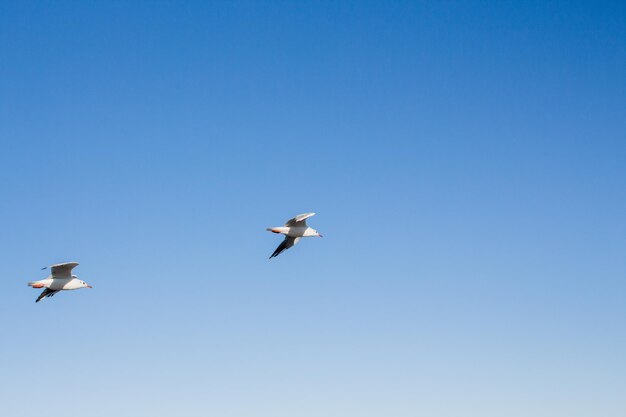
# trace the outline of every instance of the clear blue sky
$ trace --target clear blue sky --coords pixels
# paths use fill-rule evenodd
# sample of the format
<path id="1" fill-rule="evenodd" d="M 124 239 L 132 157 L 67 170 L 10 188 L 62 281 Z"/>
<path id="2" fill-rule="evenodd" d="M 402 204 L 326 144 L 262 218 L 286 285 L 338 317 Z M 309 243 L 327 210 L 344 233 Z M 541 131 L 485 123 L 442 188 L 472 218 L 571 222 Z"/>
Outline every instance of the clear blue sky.
<path id="1" fill-rule="evenodd" d="M 2 298 L 0 305 L 0 414 L 7 416 L 94 416 L 365 417 L 392 416 L 623 417 L 626 413 L 626 28 L 625 2 L 552 1 L 504 2 L 97 2 L 1 1 L 0 6 L 0 130 Z M 26 281 L 46 277 L 40 266 L 72 260 L 81 262 L 75 272 L 95 288 L 62 294 L 38 304 Z M 265 230 L 307 210 L 319 213 L 310 222 L 325 239 L 308 239 L 271 261 L 267 259 L 281 239 Z"/>

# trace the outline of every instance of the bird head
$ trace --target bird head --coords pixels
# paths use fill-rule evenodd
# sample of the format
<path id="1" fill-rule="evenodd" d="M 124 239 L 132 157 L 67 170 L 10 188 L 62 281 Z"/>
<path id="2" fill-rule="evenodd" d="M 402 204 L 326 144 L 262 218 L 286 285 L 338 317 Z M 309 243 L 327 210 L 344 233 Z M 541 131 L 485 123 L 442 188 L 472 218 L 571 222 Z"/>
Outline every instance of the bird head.
<path id="1" fill-rule="evenodd" d="M 76 275 L 72 275 L 72 278 L 78 281 L 81 286 L 81 288 L 93 288 L 92 286 L 88 284 L 84 281 L 80 280 Z"/>
<path id="2" fill-rule="evenodd" d="M 82 286 L 82 287 L 87 288 L 93 288 L 92 286 L 81 280 L 80 282 Z"/>

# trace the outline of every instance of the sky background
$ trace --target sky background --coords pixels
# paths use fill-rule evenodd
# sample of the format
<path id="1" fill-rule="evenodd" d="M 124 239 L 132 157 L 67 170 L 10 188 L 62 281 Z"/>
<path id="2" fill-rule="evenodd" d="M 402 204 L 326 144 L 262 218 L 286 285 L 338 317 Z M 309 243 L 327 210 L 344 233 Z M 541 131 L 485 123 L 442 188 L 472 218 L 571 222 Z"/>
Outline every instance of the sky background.
<path id="1" fill-rule="evenodd" d="M 245 2 L 0 1 L 0 189 L 2 302 L 0 306 L 0 414 L 7 416 L 81 416 L 372 417 L 376 416 L 619 417 L 626 415 L 626 8 L 625 2 L 552 1 L 488 2 L 435 1 Z M 69 260 L 81 263 L 74 272 L 95 288 L 63 293 L 35 305 L 38 293 L 25 283 L 47 276 L 40 267 Z M 271 261 L 267 259 L 282 239 L 264 230 L 308 210 L 318 214 L 309 221 L 325 238 L 309 238 Z"/>

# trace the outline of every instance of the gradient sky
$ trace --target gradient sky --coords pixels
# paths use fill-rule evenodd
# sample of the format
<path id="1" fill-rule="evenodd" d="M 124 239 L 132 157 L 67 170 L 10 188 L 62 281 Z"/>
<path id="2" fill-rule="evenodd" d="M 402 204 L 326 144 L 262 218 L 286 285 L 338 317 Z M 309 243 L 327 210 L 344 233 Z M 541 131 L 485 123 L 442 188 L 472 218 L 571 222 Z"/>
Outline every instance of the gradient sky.
<path id="1" fill-rule="evenodd" d="M 626 413 L 626 3 L 617 1 L 381 2 L 220 2 L 24 1 L 0 1 L 0 131 L 2 294 L 0 309 L 0 414 L 6 416 L 83 416 L 452 417 L 623 417 Z M 81 264 L 74 272 L 95 288 L 60 294 L 35 305 L 38 293 L 25 283 L 47 276 L 39 267 L 74 260 Z M 318 214 L 309 222 L 325 239 L 310 238 L 271 261 L 267 259 L 281 239 L 265 230 L 307 210 Z"/>

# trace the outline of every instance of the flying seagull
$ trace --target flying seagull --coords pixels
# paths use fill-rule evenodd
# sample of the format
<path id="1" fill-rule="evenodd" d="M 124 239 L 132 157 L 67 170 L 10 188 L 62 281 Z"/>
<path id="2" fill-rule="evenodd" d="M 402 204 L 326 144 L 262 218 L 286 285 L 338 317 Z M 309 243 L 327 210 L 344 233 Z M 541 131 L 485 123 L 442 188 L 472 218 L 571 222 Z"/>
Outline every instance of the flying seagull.
<path id="1" fill-rule="evenodd" d="M 279 234 L 284 234 L 285 238 L 269 258 L 277 256 L 285 250 L 288 249 L 297 244 L 302 237 L 315 237 L 313 236 L 323 237 L 316 230 L 307 226 L 306 219 L 315 215 L 315 213 L 305 213 L 296 216 L 288 221 L 283 227 L 277 227 L 267 228 L 268 231 Z"/>
<path id="2" fill-rule="evenodd" d="M 61 290 L 74 290 L 82 288 L 92 288 L 92 286 L 79 279 L 76 275 L 71 274 L 72 269 L 79 264 L 75 262 L 69 262 L 67 263 L 57 264 L 50 266 L 51 274 L 46 278 L 42 280 L 29 282 L 28 285 L 34 288 L 44 288 L 44 290 L 35 301 L 38 302 L 46 297 L 51 297 Z M 47 268 L 45 266 L 42 270 Z"/>

